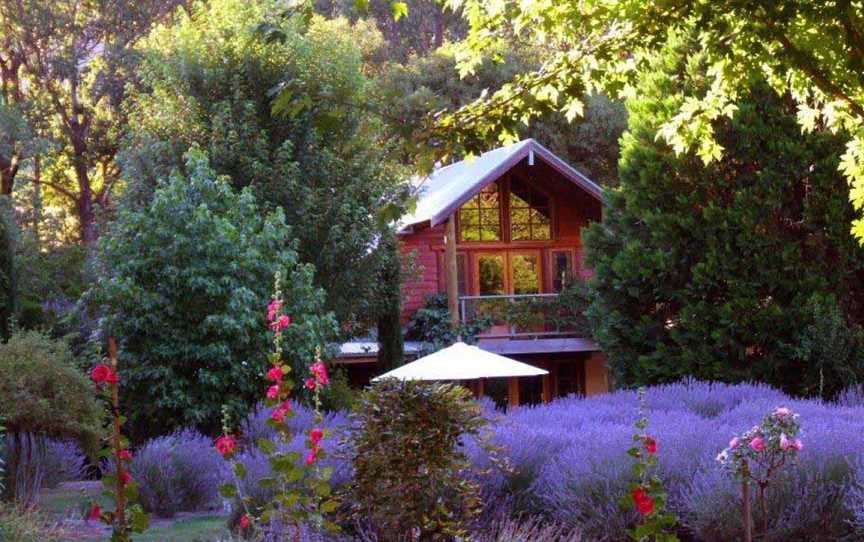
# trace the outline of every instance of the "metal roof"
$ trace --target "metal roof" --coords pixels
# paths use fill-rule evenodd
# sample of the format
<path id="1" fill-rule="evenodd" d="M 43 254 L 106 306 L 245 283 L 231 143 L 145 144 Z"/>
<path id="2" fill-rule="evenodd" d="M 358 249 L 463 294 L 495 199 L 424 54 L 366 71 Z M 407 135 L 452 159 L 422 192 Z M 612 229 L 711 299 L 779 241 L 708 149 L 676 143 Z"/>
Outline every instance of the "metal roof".
<path id="1" fill-rule="evenodd" d="M 565 162 L 533 139 L 527 139 L 522 141 L 487 152 L 477 157 L 469 158 L 436 170 L 429 176 L 420 180 L 417 204 L 415 210 L 402 218 L 399 222 L 401 231 L 409 231 L 412 226 L 424 224 L 433 227 L 445 221 L 462 204 L 488 184 L 496 180 L 522 160 L 528 158 L 530 163 L 535 157 L 541 159 L 567 179 L 577 185 L 598 200 L 604 201 L 603 189 L 580 172 Z"/>
<path id="2" fill-rule="evenodd" d="M 565 352 L 592 352 L 601 350 L 593 340 L 582 338 L 554 338 L 532 339 L 510 339 L 500 340 L 480 338 L 477 345 L 480 349 L 503 355 L 560 353 Z"/>

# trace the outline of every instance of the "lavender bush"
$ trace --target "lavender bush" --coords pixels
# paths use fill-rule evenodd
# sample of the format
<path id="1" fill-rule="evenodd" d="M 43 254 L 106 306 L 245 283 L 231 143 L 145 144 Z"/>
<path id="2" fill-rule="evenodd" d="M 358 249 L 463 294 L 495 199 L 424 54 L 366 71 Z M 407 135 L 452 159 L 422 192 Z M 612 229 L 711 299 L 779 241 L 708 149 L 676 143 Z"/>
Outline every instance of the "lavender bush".
<path id="1" fill-rule="evenodd" d="M 43 481 L 43 487 L 54 488 L 62 483 L 86 479 L 87 474 L 87 456 L 76 442 L 65 440 L 50 440 L 46 441 L 46 452 L 45 477 Z"/>
<path id="2" fill-rule="evenodd" d="M 131 476 L 140 483 L 140 502 L 146 511 L 165 517 L 173 517 L 178 511 L 194 511 L 210 509 L 221 505 L 219 486 L 225 479 L 226 471 L 221 457 L 214 448 L 211 439 L 191 430 L 183 430 L 170 435 L 150 440 L 134 454 L 129 468 Z"/>
<path id="3" fill-rule="evenodd" d="M 786 406 L 800 413 L 804 446 L 795 464 L 790 466 L 769 495 L 769 537 L 776 540 L 841 538 L 850 536 L 864 525 L 864 492 L 860 458 L 864 453 L 864 432 L 860 431 L 864 405 L 846 406 L 807 400 L 795 400 L 768 386 L 712 384 L 690 381 L 647 389 L 648 431 L 657 438 L 660 447 L 658 473 L 669 493 L 669 508 L 679 516 L 685 537 L 707 541 L 735 540 L 741 538 L 740 489 L 722 473 L 714 457 L 727 446 L 731 436 L 753 426 L 777 406 Z M 494 442 L 504 447 L 516 472 L 512 474 L 494 474 L 483 481 L 488 513 L 497 517 L 540 514 L 566 527 L 580 529 L 589 540 L 627 540 L 624 530 L 636 517 L 622 513 L 616 503 L 626 490 L 630 478 L 627 448 L 630 444 L 631 426 L 638 410 L 636 392 L 619 392 L 590 399 L 565 398 L 548 405 L 521 408 L 496 421 Z M 485 460 L 477 448 L 474 460 L 481 463 Z"/>

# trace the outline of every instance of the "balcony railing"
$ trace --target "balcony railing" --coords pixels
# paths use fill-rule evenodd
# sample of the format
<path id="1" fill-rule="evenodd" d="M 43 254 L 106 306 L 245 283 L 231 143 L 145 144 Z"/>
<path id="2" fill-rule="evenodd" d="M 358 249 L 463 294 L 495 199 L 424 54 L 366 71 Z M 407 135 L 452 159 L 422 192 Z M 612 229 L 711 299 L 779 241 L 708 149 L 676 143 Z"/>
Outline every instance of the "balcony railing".
<path id="1" fill-rule="evenodd" d="M 463 296 L 459 297 L 460 321 L 470 323 L 486 318 L 491 322 L 491 327 L 479 336 L 486 338 L 520 338 L 577 336 L 580 332 L 559 302 L 559 294 L 553 293 L 538 294 L 493 295 L 477 296 Z"/>

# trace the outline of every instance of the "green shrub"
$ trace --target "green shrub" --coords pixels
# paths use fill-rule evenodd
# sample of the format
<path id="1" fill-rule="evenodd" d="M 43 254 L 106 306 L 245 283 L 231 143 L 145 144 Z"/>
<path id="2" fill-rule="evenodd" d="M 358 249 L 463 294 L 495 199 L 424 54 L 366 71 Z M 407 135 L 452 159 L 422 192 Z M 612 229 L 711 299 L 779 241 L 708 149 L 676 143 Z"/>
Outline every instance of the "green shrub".
<path id="1" fill-rule="evenodd" d="M 416 311 L 408 325 L 408 330 L 406 338 L 423 342 L 421 355 L 429 354 L 453 344 L 459 338 L 469 344 L 475 342 L 478 335 L 490 327 L 492 323 L 491 319 L 485 316 L 468 323 L 463 323 L 454 330 L 451 323 L 446 294 L 435 294 L 426 296 L 426 302 L 424 307 Z"/>
<path id="2" fill-rule="evenodd" d="M 98 444 L 101 428 L 102 412 L 96 400 L 91 382 L 77 368 L 64 342 L 53 340 L 38 332 L 15 332 L 6 343 L 0 344 L 0 415 L 8 433 L 6 439 L 8 479 L 6 492 L 24 506 L 31 504 L 43 481 L 45 462 L 40 460 L 46 453 L 47 437 L 76 439 L 87 451 L 94 452 Z"/>
<path id="3" fill-rule="evenodd" d="M 59 539 L 57 534 L 44 524 L 35 512 L 22 510 L 16 507 L 0 504 L 0 542 L 51 542 Z"/>
<path id="4" fill-rule="evenodd" d="M 478 484 L 464 476 L 470 466 L 463 447 L 463 437 L 478 436 L 485 423 L 479 405 L 471 399 L 468 390 L 456 385 L 387 379 L 372 386 L 363 393 L 356 411 L 352 416 L 351 453 L 355 474 L 349 490 L 354 518 L 358 521 L 370 521 L 381 541 L 401 541 L 406 531 L 416 529 L 422 540 L 451 540 L 456 536 L 464 536 L 466 523 L 479 512 L 481 503 Z"/>

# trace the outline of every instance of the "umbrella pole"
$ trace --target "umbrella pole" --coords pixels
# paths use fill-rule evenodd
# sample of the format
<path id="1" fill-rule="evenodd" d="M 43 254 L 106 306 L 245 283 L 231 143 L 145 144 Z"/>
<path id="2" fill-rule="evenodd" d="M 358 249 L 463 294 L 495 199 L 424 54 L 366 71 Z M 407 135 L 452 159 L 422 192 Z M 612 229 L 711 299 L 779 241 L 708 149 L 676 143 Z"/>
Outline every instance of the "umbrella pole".
<path id="1" fill-rule="evenodd" d="M 510 377 L 508 383 L 508 404 L 510 408 L 519 406 L 520 401 L 519 392 L 519 377 Z"/>

